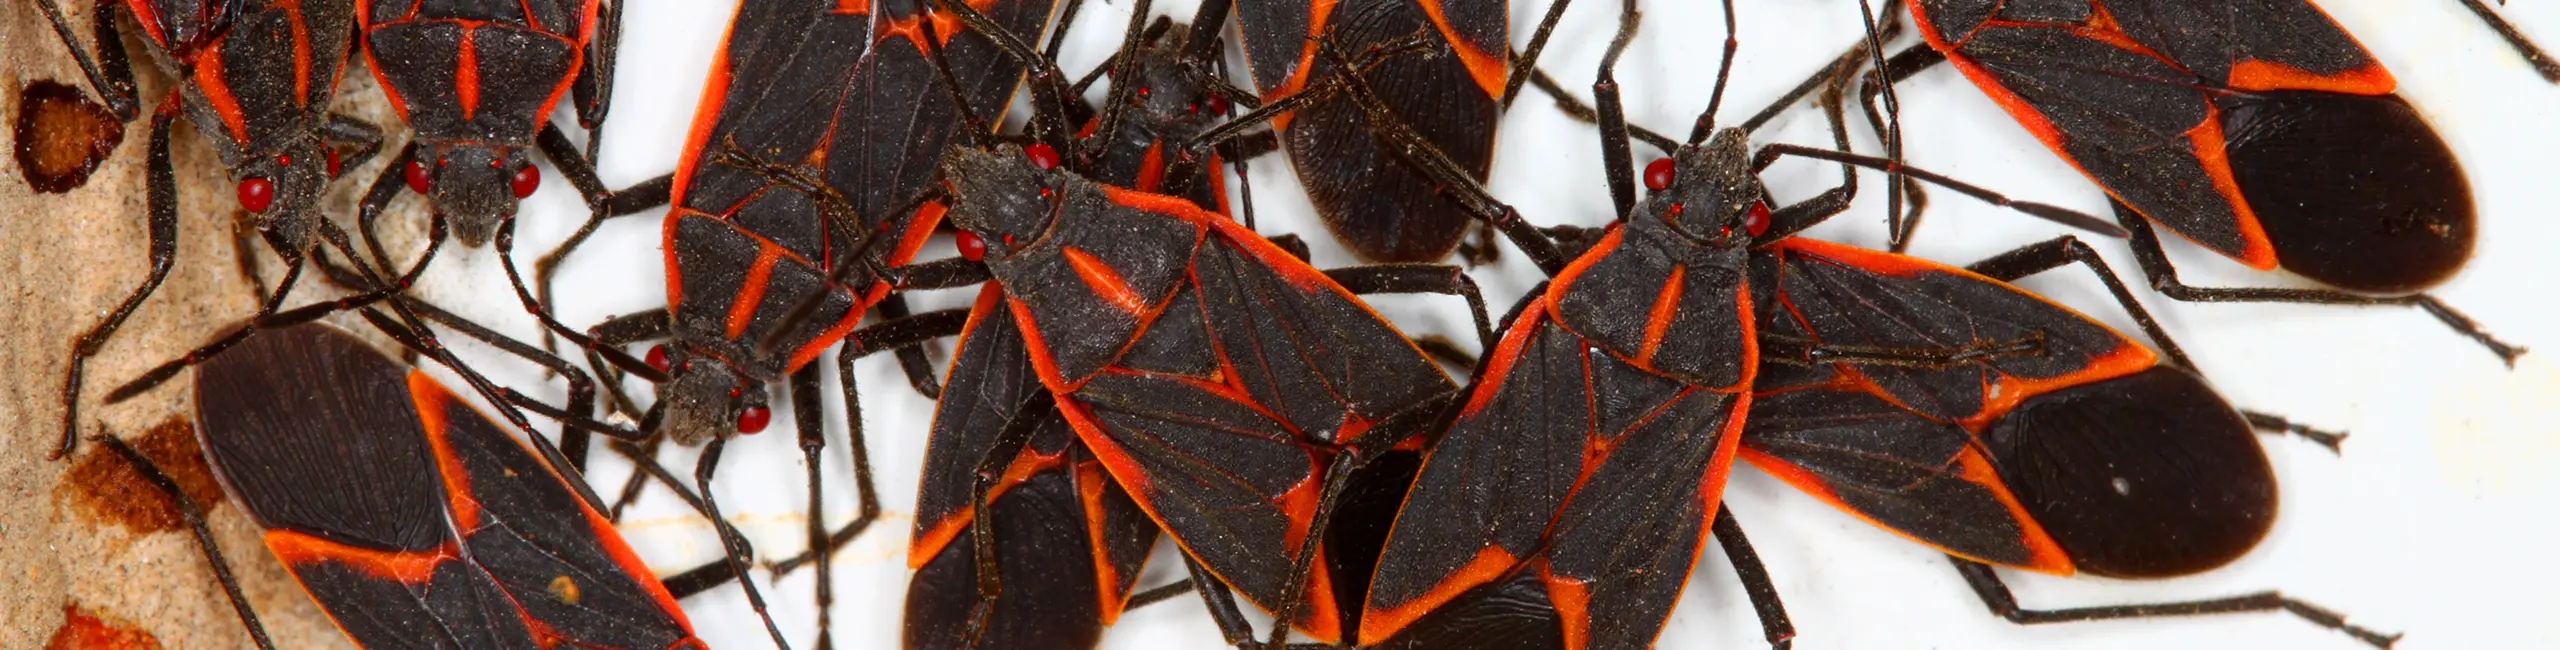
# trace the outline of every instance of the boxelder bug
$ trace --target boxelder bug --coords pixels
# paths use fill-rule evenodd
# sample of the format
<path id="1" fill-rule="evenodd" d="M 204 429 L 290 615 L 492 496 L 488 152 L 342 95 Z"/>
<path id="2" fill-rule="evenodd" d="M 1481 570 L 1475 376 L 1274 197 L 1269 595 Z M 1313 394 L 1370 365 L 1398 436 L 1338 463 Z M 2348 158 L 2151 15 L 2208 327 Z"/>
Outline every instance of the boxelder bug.
<path id="1" fill-rule="evenodd" d="M 1016 414 L 1017 406 L 1036 395 L 1047 400 L 1017 325 L 1002 311 L 1003 288 L 992 282 L 983 287 L 966 323 L 933 421 L 909 557 L 917 572 L 908 589 L 904 636 L 908 648 L 1091 648 L 1129 602 L 1158 530 L 1052 407 Z M 1144 30 L 1149 2 L 1135 4 L 1122 49 L 1107 67 L 1114 79 L 1109 99 L 1083 124 L 1062 164 L 1101 184 L 1141 191 L 1176 193 L 1200 209 L 1224 214 L 1225 192 L 1217 177 L 1179 190 L 1165 187 L 1171 156 L 1225 112 L 1234 98 L 1252 99 L 1213 76 L 1216 32 L 1173 27 L 1165 21 Z M 1037 70 L 1033 83 L 1064 83 L 1051 58 L 1029 51 L 1009 52 Z M 982 261 L 985 243 L 964 230 L 958 237 L 963 258 Z M 990 457 L 990 448 L 1007 439 L 1023 440 L 1015 457 Z M 1198 24 L 1215 24 L 1224 2 L 1203 3 Z M 1008 50 L 1029 46 L 1007 33 L 994 41 Z M 1002 477 L 979 487 L 985 469 L 996 469 Z M 1064 120 L 1039 119 L 1042 128 L 1063 129 Z M 974 493 L 985 490 L 986 509 L 975 508 Z M 1069 96 L 1052 85 L 1042 95 Z M 1034 427 L 1027 432 L 1005 432 L 1007 426 Z"/>
<path id="2" fill-rule="evenodd" d="M 1020 81 L 1021 69 L 944 15 L 897 0 L 847 3 L 791 0 L 743 3 L 720 50 L 673 182 L 673 207 L 664 225 L 668 309 L 615 317 L 583 335 L 544 316 L 545 326 L 591 350 L 614 353 L 628 341 L 671 336 L 642 362 L 617 359 L 615 365 L 659 382 L 647 423 L 681 445 L 709 442 L 696 475 L 708 477 L 726 435 L 758 432 L 770 425 L 767 385 L 788 378 L 805 423 L 798 432 L 809 469 L 812 512 L 822 510 L 816 470 L 825 433 L 814 419 L 819 355 L 845 337 L 875 303 L 888 318 L 905 314 L 886 284 L 850 273 L 905 264 L 940 222 L 940 208 L 917 201 L 935 170 L 922 152 L 933 152 L 962 127 L 960 101 L 979 114 L 997 114 Z M 1052 12 L 1048 0 L 979 0 L 1007 29 L 1037 33 Z M 921 354 L 901 354 L 912 381 L 927 395 L 936 391 Z M 857 406 L 848 400 L 848 425 L 857 466 L 866 456 Z M 813 516 L 811 539 L 822 573 L 828 565 L 828 534 Z M 848 350 L 838 356 L 847 397 L 853 395 L 851 359 L 868 351 Z M 878 512 L 876 497 L 866 484 L 861 491 L 865 524 Z M 512 221 L 501 223 L 495 239 L 502 255 L 512 246 Z M 943 73 L 964 88 L 955 96 L 937 86 Z M 520 301 L 541 314 L 540 302 L 518 285 Z M 929 49 L 951 62 L 945 73 L 928 62 Z"/>
<path id="3" fill-rule="evenodd" d="M 2471 253 L 2476 218 L 2467 180 L 2450 149 L 2410 104 L 2395 94 L 2396 80 L 2356 40 L 2307 0 L 2249 3 L 2112 0 L 2062 5 L 2003 4 L 1986 0 L 1915 0 L 1910 14 L 1927 43 L 1900 53 L 1880 68 L 1887 83 L 1864 90 L 1870 99 L 1891 84 L 1940 63 L 1951 63 L 2045 144 L 2105 189 L 2151 283 L 2174 300 L 2416 305 L 2511 363 L 2523 349 L 2496 341 L 2467 318 L 2419 291 L 2453 276 Z M 2179 282 L 2150 221 L 2254 269 L 2284 269 L 2347 291 L 2192 287 Z M 1895 205 L 1892 243 L 1899 251 L 1913 227 Z M 1897 136 L 1886 135 L 1892 155 L 1899 157 Z"/>
<path id="4" fill-rule="evenodd" d="M 608 200 L 589 165 L 548 122 L 557 101 L 575 88 L 581 123 L 591 129 L 600 124 L 606 105 L 618 5 L 591 0 L 479 0 L 430 6 L 415 0 L 359 0 L 358 11 L 367 61 L 393 107 L 416 132 L 415 145 L 399 163 L 386 167 L 377 183 L 396 178 L 433 201 L 436 210 L 453 220 L 453 234 L 468 246 L 486 245 L 493 236 L 499 220 L 515 215 L 517 202 L 537 190 L 541 177 L 527 150 L 538 145 L 597 204 Z M 619 203 L 660 204 L 665 199 L 653 191 Z"/>
<path id="5" fill-rule="evenodd" d="M 1794 234 L 1845 209 L 1856 185 L 1846 162 L 1894 169 L 2029 213 L 2082 224 L 2095 218 L 2016 201 L 1889 162 L 1782 144 L 1751 152 L 1739 128 L 1709 133 L 1710 112 L 1686 144 L 1642 172 L 1650 194 L 1553 277 L 1510 324 L 1407 497 L 1369 591 L 1359 641 L 1389 647 L 1645 648 L 1661 629 L 1703 544 L 1708 524 L 1738 530 L 1719 502 L 1732 459 L 1746 456 L 1820 496 L 1904 533 L 1940 544 L 1983 542 L 2002 552 L 1976 555 L 2016 566 L 2140 577 L 2179 576 L 2226 562 L 2255 543 L 2273 516 L 2273 476 L 2244 419 L 2183 367 L 2164 366 L 2150 350 L 2077 314 L 1981 275 L 1902 256 L 1795 238 Z M 2344 623 L 2339 616 L 2269 593 L 2234 599 L 2051 612 L 2020 610 L 1987 567 L 1960 561 L 1969 583 L 2002 613 L 2020 622 L 2283 609 L 2381 645 L 2390 639 Z M 1774 211 L 1753 171 L 1784 154 L 1844 162 L 1842 186 Z M 1513 218 L 1355 83 L 1351 92 L 1380 132 L 1420 154 L 1410 159 L 1491 218 Z M 1631 3 L 1595 86 L 1613 195 L 1632 196 L 1625 124 L 1610 69 L 1633 32 Z M 2077 243 L 2066 237 L 1994 261 L 2013 276 L 2083 260 L 2126 295 L 2092 256 L 2061 257 Z M 1749 553 L 1733 553 L 1774 647 L 1793 634 Z M 1846 148 L 1838 89 L 1824 97 L 1837 147 Z"/>
<path id="6" fill-rule="evenodd" d="M 1550 12 L 1515 69 L 1511 59 L 1508 3 L 1503 0 L 1363 0 L 1338 4 L 1247 1 L 1237 7 L 1236 15 L 1250 75 L 1267 102 L 1308 90 L 1308 82 L 1338 74 L 1327 59 L 1317 56 L 1317 41 L 1350 51 L 1368 50 L 1415 33 L 1428 35 L 1423 56 L 1402 57 L 1381 64 L 1362 74 L 1386 102 L 1408 115 L 1428 115 L 1412 126 L 1478 181 L 1489 173 L 1499 116 L 1536 60 L 1565 4 L 1559 2 Z M 1467 211 L 1440 196 L 1436 182 L 1391 162 L 1394 154 L 1376 145 L 1356 106 L 1336 100 L 1318 102 L 1270 120 L 1326 227 L 1361 257 L 1384 262 L 1436 261 L 1457 247 L 1469 224 Z"/>
<path id="7" fill-rule="evenodd" d="M 266 544 L 350 637 L 368 647 L 404 647 L 421 644 L 472 647 L 567 645 L 642 649 L 701 648 L 680 608 L 574 483 L 418 369 L 407 369 L 330 325 L 306 324 L 269 333 L 203 364 L 196 386 L 198 433 L 206 458 L 226 490 L 263 530 Z M 148 459 L 112 437 L 101 440 L 163 486 L 190 522 L 201 527 L 201 512 Z M 260 645 L 269 647 L 206 535 L 197 535 Z"/>
<path id="8" fill-rule="evenodd" d="M 153 113 L 147 172 L 151 271 L 122 302 L 73 344 L 63 391 L 62 439 L 52 458 L 66 457 L 76 443 L 77 407 L 84 366 L 165 278 L 175 257 L 178 205 L 168 151 L 168 128 L 182 110 L 213 146 L 236 185 L 238 201 L 291 270 L 273 295 L 260 306 L 260 316 L 274 312 L 299 276 L 300 261 L 311 249 L 321 217 L 316 207 L 325 185 L 347 164 L 362 164 L 379 147 L 380 133 L 371 125 L 327 112 L 351 39 L 337 37 L 353 33 L 352 1 L 215 0 L 211 1 L 127 0 L 121 3 L 144 29 L 151 56 L 179 83 Z M 55 0 L 36 2 L 97 92 L 118 117 L 128 121 L 139 115 L 132 76 L 109 2 L 91 16 L 97 53 L 94 59 L 78 45 L 71 26 Z M 358 145 L 353 160 L 343 160 L 333 142 Z"/>

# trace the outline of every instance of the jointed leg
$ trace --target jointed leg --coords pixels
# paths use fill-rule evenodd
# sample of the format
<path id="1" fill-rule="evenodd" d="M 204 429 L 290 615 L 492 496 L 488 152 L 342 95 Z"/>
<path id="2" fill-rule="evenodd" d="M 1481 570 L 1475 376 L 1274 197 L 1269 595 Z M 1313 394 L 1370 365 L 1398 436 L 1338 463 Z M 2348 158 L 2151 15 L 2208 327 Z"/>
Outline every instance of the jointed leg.
<path id="1" fill-rule="evenodd" d="M 720 513 L 710 484 L 727 439 L 723 437 L 715 437 L 705 445 L 695 470 L 695 479 L 701 498 L 702 509 L 722 541 L 730 571 L 739 578 L 738 582 L 750 605 L 762 620 L 776 646 L 787 650 L 790 646 L 772 617 L 760 593 L 746 570 L 753 552 L 745 539 Z"/>
<path id="2" fill-rule="evenodd" d="M 2492 11 L 2480 0 L 2460 0 L 2464 5 L 2493 29 L 2536 70 L 2539 75 L 2552 83 L 2560 83 L 2560 63 L 2556 63 L 2551 56 L 2534 44 L 2512 25 Z"/>
<path id="3" fill-rule="evenodd" d="M 809 364 L 790 376 L 789 385 L 808 491 L 806 522 L 807 542 L 816 558 L 817 573 L 814 583 L 814 598 L 818 616 L 819 630 L 818 649 L 832 648 L 830 611 L 834 600 L 832 586 L 832 550 L 829 546 L 821 478 L 823 453 L 825 442 L 822 404 L 820 400 L 820 366 Z"/>
<path id="4" fill-rule="evenodd" d="M 98 0 L 91 15 L 93 31 L 92 42 L 97 51 L 94 59 L 78 45 L 78 40 L 56 0 L 37 0 L 36 5 L 45 15 L 59 39 L 72 56 L 102 100 L 120 120 L 129 121 L 138 116 L 139 107 L 132 73 L 123 48 L 123 41 L 115 22 L 114 7 L 120 3 L 115 0 Z"/>
<path id="5" fill-rule="evenodd" d="M 66 367 L 66 377 L 61 399 L 63 408 L 60 443 L 48 458 L 58 460 L 68 457 L 77 444 L 78 402 L 86 361 L 97 353 L 127 319 L 164 281 L 174 262 L 177 232 L 177 200 L 168 142 L 170 122 L 178 115 L 177 95 L 172 93 L 153 114 L 147 165 L 147 220 L 149 269 L 144 279 L 107 316 L 76 340 Z M 112 15 L 102 14 L 100 20 L 112 20 Z M 50 1 L 41 5 L 52 10 Z"/>
<path id="6" fill-rule="evenodd" d="M 218 582 L 242 623 L 257 646 L 265 650 L 274 650 L 275 646 L 244 595 L 232 570 L 222 554 L 205 520 L 202 508 L 169 476 L 153 461 L 114 436 L 101 434 L 96 440 L 119 456 L 170 499 L 181 517 L 189 526 L 197 544 L 213 570 Z"/>
<path id="7" fill-rule="evenodd" d="M 2025 625 L 2082 621 L 2257 612 L 2288 612 L 2319 626 L 2340 631 L 2379 648 L 2389 648 L 2399 638 L 2399 634 L 2385 634 L 2347 623 L 2344 615 L 2309 603 L 2285 597 L 2273 590 L 2232 597 L 2189 601 L 2052 609 L 2026 609 L 2021 607 L 2010 590 L 1989 566 L 1960 558 L 1948 556 L 1968 584 L 1995 615 L 2016 624 Z"/>
<path id="8" fill-rule="evenodd" d="M 1790 647 L 1796 632 L 1770 577 L 1731 511 L 1730 504 L 1720 507 L 1712 523 L 1712 533 L 1726 553 L 1729 562 L 1736 572 L 1763 628 L 1765 637 L 1774 650 L 1785 650 Z"/>
<path id="9" fill-rule="evenodd" d="M 1355 294 L 1398 293 L 1432 293 L 1461 296 L 1467 301 L 1481 349 L 1491 350 L 1494 343 L 1484 301 L 1475 283 L 1459 267 L 1434 264 L 1377 264 L 1325 270 L 1326 275 Z"/>
<path id="10" fill-rule="evenodd" d="M 2454 331 L 2478 343 L 2511 367 L 2526 349 L 2505 343 L 2489 335 L 2467 316 L 2425 293 L 2396 296 L 2370 296 L 2331 290 L 2309 289 L 2196 287 L 2182 283 L 2149 222 L 2143 217 L 2117 203 L 2118 222 L 2130 233 L 2129 240 L 2137 262 L 2155 290 L 2175 300 L 2190 302 L 2250 302 L 2366 306 L 2392 305 L 2414 307 L 2425 311 Z"/>

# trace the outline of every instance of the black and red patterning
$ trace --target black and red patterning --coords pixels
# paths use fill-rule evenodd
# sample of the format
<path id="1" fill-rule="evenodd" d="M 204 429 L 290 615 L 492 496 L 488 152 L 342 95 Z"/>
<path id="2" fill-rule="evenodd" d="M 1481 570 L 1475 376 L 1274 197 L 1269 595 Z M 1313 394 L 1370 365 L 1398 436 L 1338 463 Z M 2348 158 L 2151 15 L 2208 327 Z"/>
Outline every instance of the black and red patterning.
<path id="1" fill-rule="evenodd" d="M 990 151 L 956 147 L 945 156 L 945 175 L 954 186 L 953 225 L 985 241 L 985 262 L 1003 290 L 1001 302 L 985 299 L 972 319 L 1009 318 L 1020 333 L 1032 369 L 1070 428 L 1150 518 L 1214 575 L 1266 609 L 1282 609 L 1289 592 L 1302 594 L 1293 624 L 1311 637 L 1328 641 L 1339 637 L 1341 616 L 1328 571 L 1295 574 L 1303 561 L 1324 567 L 1326 544 L 1314 529 L 1327 484 L 1348 481 L 1334 470 L 1345 457 L 1369 457 L 1415 438 L 1458 389 L 1415 345 L 1338 283 L 1265 239 L 1183 199 L 1100 185 L 1008 145 Z"/>
<path id="2" fill-rule="evenodd" d="M 2307 0 L 2094 0 L 2063 2 L 2001 2 L 1997 0 L 1918 0 L 1911 12 L 1924 39 L 2045 144 L 2093 179 L 2121 204 L 2214 251 L 2260 269 L 2280 267 L 2333 286 L 2366 292 L 2407 293 L 2439 283 L 2458 271 L 2472 250 L 2475 212 L 2467 181 L 2450 149 L 2413 107 L 2395 94 L 2396 80 L 2351 36 Z"/>
<path id="3" fill-rule="evenodd" d="M 915 254 L 940 220 L 939 207 L 913 207 L 934 174 L 939 149 L 962 127 L 960 117 L 925 50 L 929 22 L 974 114 L 986 119 L 1000 115 L 1023 70 L 958 21 L 902 1 L 781 0 L 743 4 L 716 59 L 674 183 L 674 208 L 664 225 L 668 294 L 675 344 L 665 353 L 671 380 L 659 387 L 669 433 L 688 444 L 727 431 L 761 429 L 765 385 L 802 366 L 848 334 L 864 312 L 890 290 L 865 267 L 851 274 L 851 285 L 830 285 L 827 276 L 840 265 L 901 265 Z M 1038 34 L 1052 8 L 1048 0 L 982 0 L 974 5 L 1017 32 Z M 808 319 L 791 323 L 784 316 L 820 291 L 827 295 Z M 757 349 L 767 340 L 778 342 L 769 352 Z"/>
<path id="4" fill-rule="evenodd" d="M 1423 137 L 1480 182 L 1489 172 L 1510 60 L 1508 3 L 1504 0 L 1348 0 L 1334 2 L 1241 1 L 1235 9 L 1252 81 L 1267 101 L 1306 90 L 1310 81 L 1338 73 L 1336 63 L 1319 55 L 1319 41 L 1348 55 L 1394 44 L 1416 34 L 1428 35 L 1422 53 L 1385 59 L 1360 77 L 1396 113 L 1407 117 Z M 1272 122 L 1320 217 L 1332 232 L 1362 258 L 1385 262 L 1436 261 L 1458 245 L 1471 220 L 1465 209 L 1441 195 L 1438 183 L 1398 162 L 1394 155 L 1374 142 L 1373 130 L 1354 101 L 1337 98 L 1276 118 Z"/>
<path id="5" fill-rule="evenodd" d="M 598 17 L 598 0 L 359 0 L 358 14 L 365 39 L 367 61 L 395 110 L 416 133 L 417 152 L 401 172 L 411 189 L 429 195 L 438 210 L 452 220 L 455 236 L 468 245 L 485 245 L 494 234 L 499 219 L 515 214 L 517 202 L 537 189 L 541 175 L 530 156 L 537 135 L 587 65 Z"/>
<path id="6" fill-rule="evenodd" d="M 403 366 L 327 324 L 308 324 L 255 336 L 201 366 L 196 387 L 197 420 L 204 453 L 222 484 L 264 532 L 265 544 L 342 629 L 362 647 L 575 647 L 645 650 L 704 647 L 669 594 L 619 537 L 611 523 L 581 499 L 567 482 L 520 442 L 421 371 Z"/>
<path id="7" fill-rule="evenodd" d="M 1977 561 L 2064 575 L 2080 572 L 2128 578 L 2169 578 L 2222 566 L 2254 547 L 2273 523 L 2277 495 L 2272 470 L 2247 421 L 2193 373 L 2164 363 L 2152 350 L 2077 313 L 1986 277 L 1914 258 L 1804 239 L 1786 239 L 1753 261 L 1753 286 L 1763 293 L 1763 334 L 1836 346 L 1875 349 L 1961 349 L 2014 340 L 2035 340 L 2037 354 L 2004 355 L 1947 367 L 1764 362 L 1742 451 L 1744 459 L 1818 498 L 1916 541 Z"/>

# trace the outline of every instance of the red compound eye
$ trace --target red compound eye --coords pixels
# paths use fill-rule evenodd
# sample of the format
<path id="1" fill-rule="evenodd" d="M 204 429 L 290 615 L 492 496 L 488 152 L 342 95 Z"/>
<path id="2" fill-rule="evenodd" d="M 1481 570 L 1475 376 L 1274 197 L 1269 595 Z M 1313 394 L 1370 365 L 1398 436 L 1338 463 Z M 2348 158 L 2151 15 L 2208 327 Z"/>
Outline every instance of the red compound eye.
<path id="1" fill-rule="evenodd" d="M 663 344 L 659 344 L 649 349 L 645 357 L 645 361 L 648 365 L 662 373 L 668 371 L 669 367 L 667 347 Z"/>
<path id="2" fill-rule="evenodd" d="M 406 183 L 410 189 L 419 194 L 425 194 L 430 190 L 431 177 L 425 166 L 420 162 L 413 160 L 406 165 L 404 173 Z"/>
<path id="3" fill-rule="evenodd" d="M 1060 162 L 1059 154 L 1050 146 L 1046 144 L 1033 144 L 1025 148 L 1026 155 L 1039 167 L 1044 170 L 1056 169 Z"/>
<path id="4" fill-rule="evenodd" d="M 1227 112 L 1229 107 L 1229 102 L 1224 96 L 1212 92 L 1206 99 L 1207 112 L 1214 114 L 1223 114 Z"/>
<path id="5" fill-rule="evenodd" d="M 737 424 L 738 431 L 743 434 L 754 434 L 763 431 L 770 424 L 771 414 L 768 408 L 760 406 L 749 406 L 741 410 Z"/>
<path id="6" fill-rule="evenodd" d="M 1770 211 L 1765 203 L 1755 203 L 1746 215 L 1744 224 L 1748 233 L 1755 238 L 1761 236 L 1766 233 L 1770 226 Z"/>
<path id="7" fill-rule="evenodd" d="M 264 213 L 271 207 L 275 189 L 273 184 L 269 179 L 253 177 L 239 181 L 237 188 L 237 197 L 240 204 L 247 210 L 257 213 Z"/>
<path id="8" fill-rule="evenodd" d="M 521 199 L 529 196 L 534 193 L 539 186 L 541 177 L 538 167 L 529 164 L 517 169 L 510 179 L 510 189 L 514 197 Z"/>
<path id="9" fill-rule="evenodd" d="M 1671 159 L 1666 158 L 1653 161 L 1646 166 L 1643 177 L 1645 184 L 1649 190 L 1659 191 L 1667 189 L 1676 179 L 1676 173 Z"/>
<path id="10" fill-rule="evenodd" d="M 326 168 L 328 175 L 332 178 L 338 177 L 342 171 L 342 162 L 339 153 L 334 149 L 326 149 Z"/>
<path id="11" fill-rule="evenodd" d="M 985 241 L 977 235 L 967 231 L 960 231 L 955 234 L 954 243 L 962 258 L 971 261 L 983 261 L 987 248 Z"/>

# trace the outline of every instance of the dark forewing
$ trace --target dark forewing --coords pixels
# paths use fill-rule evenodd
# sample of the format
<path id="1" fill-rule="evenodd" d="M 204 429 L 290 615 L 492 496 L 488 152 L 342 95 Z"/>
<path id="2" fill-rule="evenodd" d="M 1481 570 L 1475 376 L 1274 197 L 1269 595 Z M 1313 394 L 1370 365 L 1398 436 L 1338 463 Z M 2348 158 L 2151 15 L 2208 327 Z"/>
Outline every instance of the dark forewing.
<path id="1" fill-rule="evenodd" d="M 528 145 L 576 74 L 590 34 L 594 5 L 573 0 L 427 2 L 423 0 L 367 0 L 362 7 L 370 64 L 420 140 Z"/>

